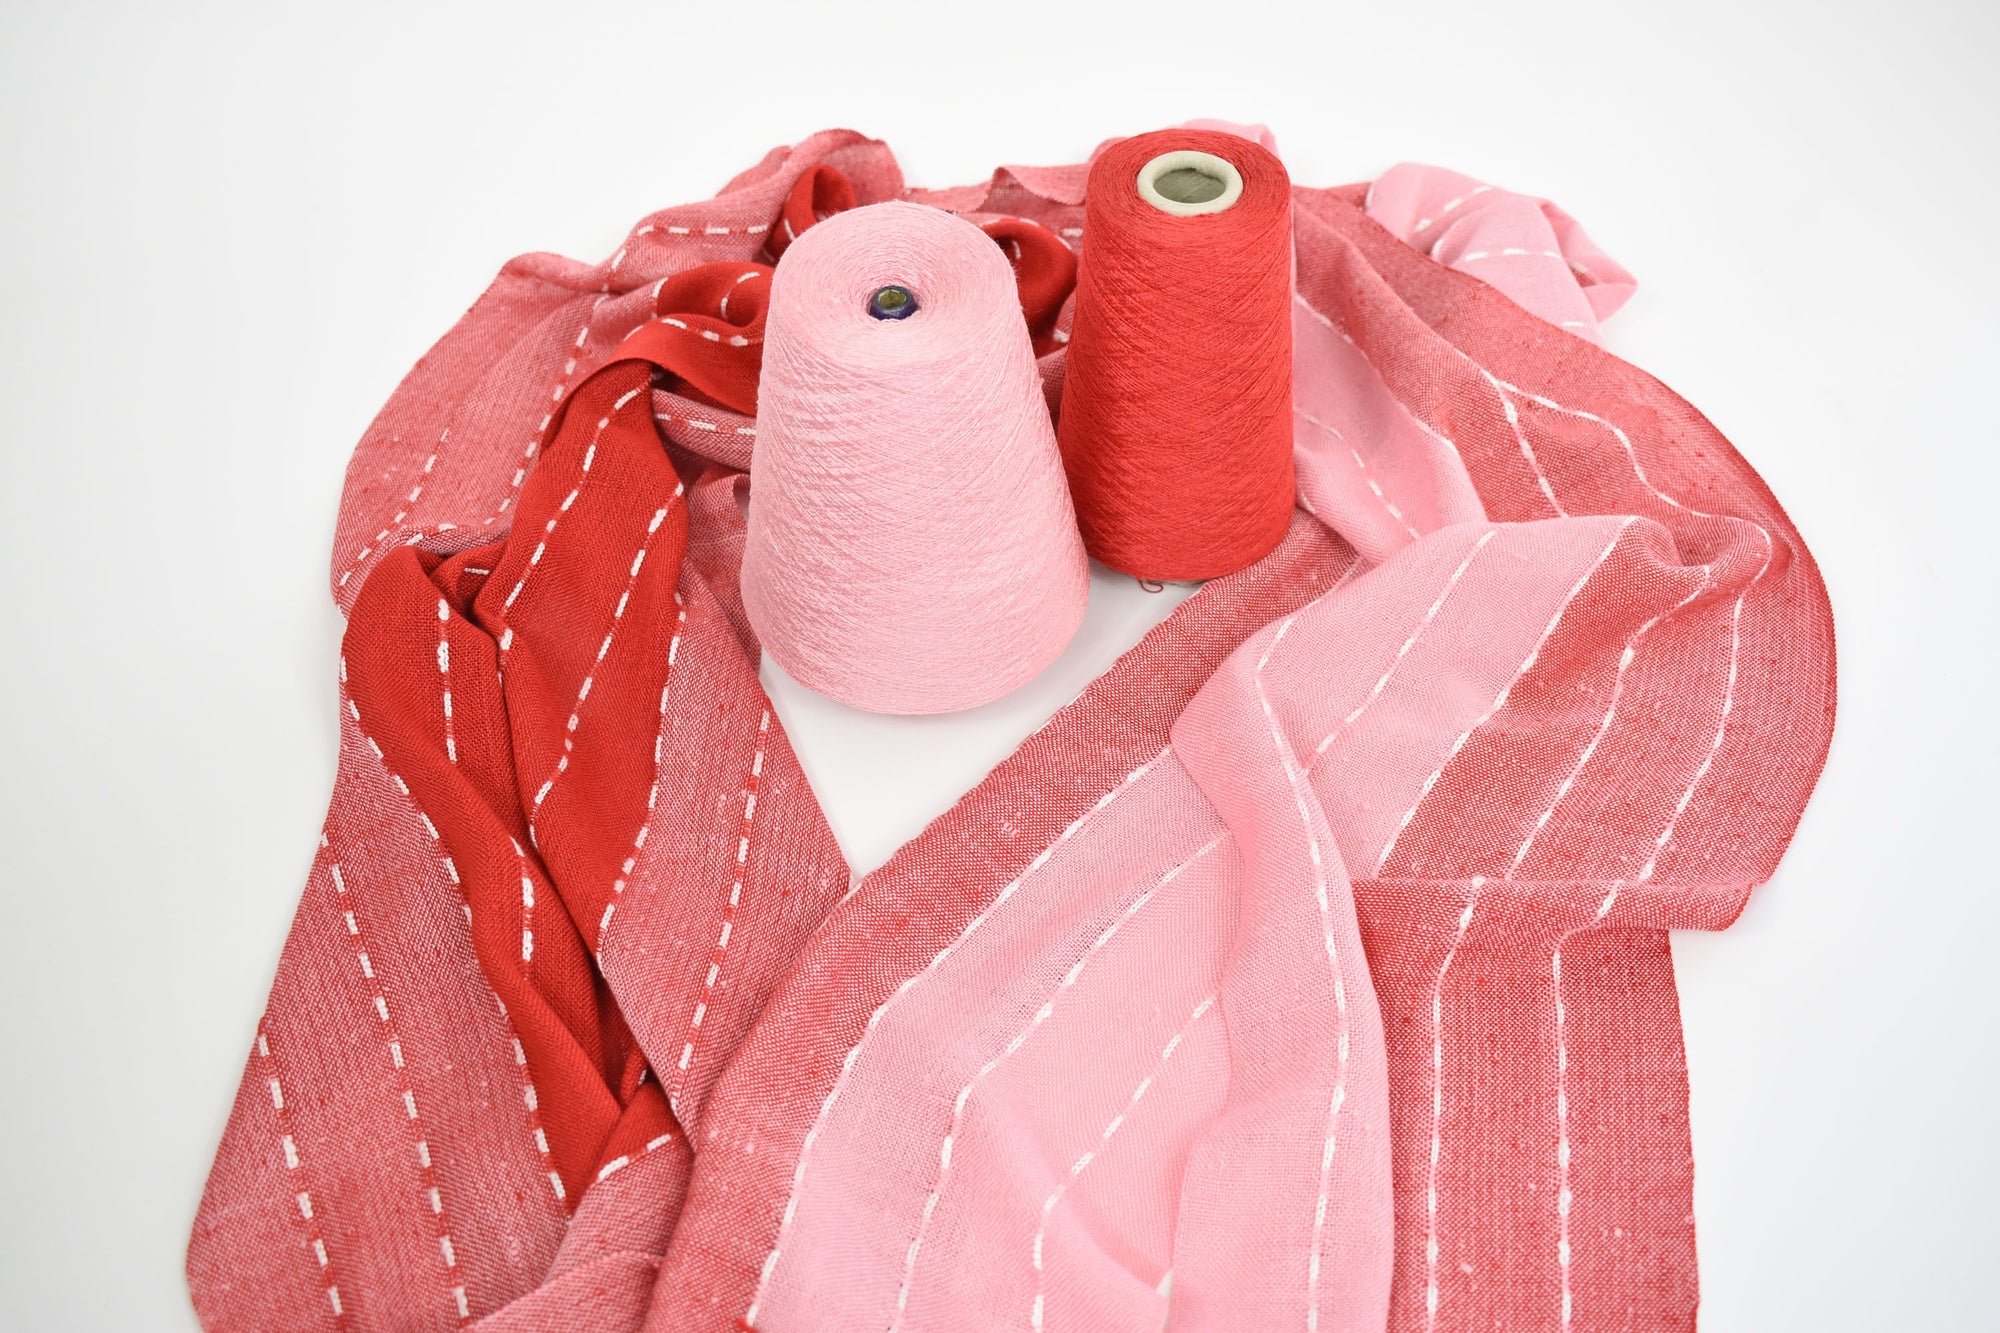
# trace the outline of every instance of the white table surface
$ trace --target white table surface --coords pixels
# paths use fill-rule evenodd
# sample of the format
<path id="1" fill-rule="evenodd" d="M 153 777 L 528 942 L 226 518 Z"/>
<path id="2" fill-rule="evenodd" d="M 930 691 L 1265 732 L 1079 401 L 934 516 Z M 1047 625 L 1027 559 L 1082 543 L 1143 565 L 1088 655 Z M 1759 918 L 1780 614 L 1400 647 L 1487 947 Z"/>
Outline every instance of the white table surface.
<path id="1" fill-rule="evenodd" d="M 1978 3 L 1673 5 L 1646 19 L 1606 4 L 854 5 L 91 5 L 15 1 L 0 8 L 0 628 L 0 1329 L 191 1330 L 180 1266 L 186 1233 L 313 848 L 336 757 L 333 666 L 340 623 L 326 593 L 327 548 L 346 454 L 403 372 L 517 251 L 603 256 L 642 213 L 709 193 L 771 146 L 835 124 L 887 137 L 916 184 L 962 184 L 1004 161 L 1077 161 L 1098 139 L 1204 115 L 1270 122 L 1297 179 L 1331 185 L 1419 159 L 1556 199 L 1642 279 L 1607 341 L 1707 411 L 1769 480 L 1821 560 L 1839 620 L 1842 702 L 1831 762 L 1782 869 L 1727 934 L 1675 938 L 1691 1072 L 1704 1329 L 1711 1333 L 2000 1327 L 1996 1046 L 1995 591 L 1986 532 L 1996 507 L 1998 10 Z M 1066 695 L 961 719 L 864 724 L 778 698 L 856 860 L 878 861 Z M 1154 610 L 1128 599 L 1092 616 L 1100 652 Z"/>

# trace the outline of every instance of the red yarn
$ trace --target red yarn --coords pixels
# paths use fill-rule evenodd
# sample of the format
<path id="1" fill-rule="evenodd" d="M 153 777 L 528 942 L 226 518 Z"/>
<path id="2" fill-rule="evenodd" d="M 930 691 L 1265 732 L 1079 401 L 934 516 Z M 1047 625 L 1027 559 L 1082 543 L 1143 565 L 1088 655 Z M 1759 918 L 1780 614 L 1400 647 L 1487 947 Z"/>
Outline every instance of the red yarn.
<path id="1" fill-rule="evenodd" d="M 1144 134 L 1115 144 L 1098 157 L 1089 171 L 1074 321 L 1058 433 L 1080 526 L 1089 552 L 1101 562 L 1137 577 L 1167 580 L 1205 579 L 1235 572 L 1270 551 L 1286 532 L 1293 506 L 1290 181 L 1281 163 L 1261 146 L 1227 133 L 1181 129 Z M 1139 169 L 1154 157 L 1176 149 L 1205 152 L 1228 160 L 1244 177 L 1241 198 L 1225 211 L 1181 217 L 1164 212 L 1139 197 Z"/>

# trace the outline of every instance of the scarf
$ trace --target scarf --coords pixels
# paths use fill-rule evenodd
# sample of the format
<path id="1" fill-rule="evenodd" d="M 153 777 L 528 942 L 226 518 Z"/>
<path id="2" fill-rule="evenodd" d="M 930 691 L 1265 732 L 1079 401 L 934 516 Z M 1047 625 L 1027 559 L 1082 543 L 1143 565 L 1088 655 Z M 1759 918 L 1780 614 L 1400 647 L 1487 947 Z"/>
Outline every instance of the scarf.
<path id="1" fill-rule="evenodd" d="M 836 131 L 771 154 L 712 200 L 650 215 L 603 264 L 521 257 L 403 381 L 353 455 L 330 578 L 348 622 L 340 670 L 341 760 L 327 820 L 195 1225 L 187 1270 L 206 1328 L 506 1330 L 1691 1328 L 1696 1299 L 1686 1081 L 1667 929 L 1725 927 L 1777 863 L 1825 756 L 1834 704 L 1831 616 L 1815 565 L 1769 490 L 1698 411 L 1593 341 L 1631 281 L 1553 207 L 1419 168 L 1362 188 L 1296 189 L 1295 416 L 1300 508 L 1277 551 L 1200 591 L 881 869 L 853 883 L 767 697 L 737 587 L 767 267 L 801 231 L 838 209 L 900 196 L 954 210 L 1008 239 L 1052 406 L 1059 410 L 1067 311 L 1085 168 L 1010 168 L 963 190 L 909 190 L 884 144 Z"/>

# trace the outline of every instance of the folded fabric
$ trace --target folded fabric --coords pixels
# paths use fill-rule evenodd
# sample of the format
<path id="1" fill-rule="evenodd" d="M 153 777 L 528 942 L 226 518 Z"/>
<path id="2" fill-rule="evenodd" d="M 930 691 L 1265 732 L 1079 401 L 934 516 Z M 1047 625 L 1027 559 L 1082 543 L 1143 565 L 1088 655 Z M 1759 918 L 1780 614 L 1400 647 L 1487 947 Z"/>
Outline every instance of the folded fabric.
<path id="1" fill-rule="evenodd" d="M 1690 1327 L 1695 1300 L 1685 1077 L 1666 928 L 1725 925 L 1778 860 L 1823 759 L 1833 713 L 1831 616 L 1813 562 L 1769 492 L 1706 420 L 1658 383 L 1371 221 L 1362 188 L 1296 191 L 1298 515 L 1271 557 L 1206 587 L 882 869 L 853 885 L 757 677 L 758 652 L 736 590 L 765 265 L 815 217 L 855 203 L 914 197 L 1029 239 L 1015 259 L 1052 402 L 1059 407 L 1067 275 L 1037 236 L 1079 237 L 1083 167 L 1010 168 L 960 191 L 908 191 L 883 145 L 838 131 L 774 153 L 712 201 L 653 214 L 605 264 L 520 258 L 397 390 L 349 466 L 331 581 L 343 611 L 342 761 L 326 829 L 194 1230 L 189 1282 L 209 1329 L 954 1329 Z"/>
<path id="2" fill-rule="evenodd" d="M 1629 273 L 1593 243 L 1574 220 L 1550 202 L 1500 189 L 1452 171 L 1418 164 L 1401 164 L 1388 170 L 1369 187 L 1364 204 L 1368 215 L 1411 246 L 1454 269 L 1478 277 L 1542 319 L 1595 342 L 1599 324 L 1624 304 L 1637 286 Z"/>

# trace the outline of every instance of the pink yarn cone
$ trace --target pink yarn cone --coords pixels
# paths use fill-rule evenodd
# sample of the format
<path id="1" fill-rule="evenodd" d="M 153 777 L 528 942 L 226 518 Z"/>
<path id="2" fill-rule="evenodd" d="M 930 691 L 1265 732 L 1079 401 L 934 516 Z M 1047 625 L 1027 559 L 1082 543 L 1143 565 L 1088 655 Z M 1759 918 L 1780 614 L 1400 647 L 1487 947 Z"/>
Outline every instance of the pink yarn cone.
<path id="1" fill-rule="evenodd" d="M 746 608 L 766 651 L 802 684 L 839 701 L 868 711 L 909 714 L 952 711 L 990 702 L 1031 679 L 1067 646 L 1085 610 L 1089 573 L 1010 265 L 994 241 L 972 224 L 928 206 L 893 201 L 841 213 L 810 229 L 788 250 L 773 279 L 760 390 L 742 585 Z M 891 284 L 913 292 L 917 310 L 904 319 L 871 316 L 871 296 Z"/>

